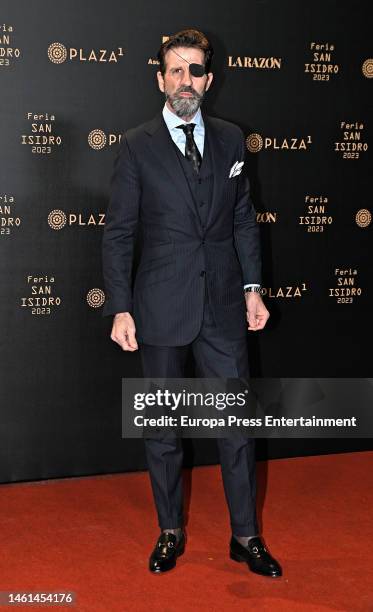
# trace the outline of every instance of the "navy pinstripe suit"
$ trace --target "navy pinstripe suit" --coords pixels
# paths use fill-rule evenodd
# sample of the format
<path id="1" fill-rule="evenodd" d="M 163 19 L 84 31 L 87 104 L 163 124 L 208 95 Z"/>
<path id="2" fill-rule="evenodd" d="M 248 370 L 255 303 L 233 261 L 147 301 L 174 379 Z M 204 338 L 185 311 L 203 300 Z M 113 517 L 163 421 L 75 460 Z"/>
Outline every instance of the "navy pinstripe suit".
<path id="1" fill-rule="evenodd" d="M 125 133 L 115 162 L 103 239 L 103 266 L 106 294 L 103 316 L 129 311 L 133 315 L 145 377 L 183 377 L 187 352 L 192 349 L 198 375 L 205 377 L 248 377 L 246 309 L 242 286 L 247 283 L 261 283 L 261 266 L 259 233 L 245 172 L 229 179 L 229 170 L 235 162 L 243 160 L 245 150 L 242 130 L 234 124 L 203 114 L 205 126 L 205 147 L 199 177 L 194 176 L 190 165 L 174 144 L 160 112 L 153 120 Z M 217 439 L 232 532 L 238 535 L 255 535 L 258 531 L 255 507 L 256 488 L 254 440 L 243 438 Z M 181 481 L 182 449 L 181 440 L 168 437 L 164 439 L 145 439 L 145 446 L 160 528 L 176 528 L 183 524 L 182 485 Z M 140 263 L 133 284 L 132 269 L 134 242 L 139 232 L 142 242 Z"/>
<path id="2" fill-rule="evenodd" d="M 214 182 L 206 228 L 202 228 L 188 182 L 177 157 L 176 148 L 169 134 L 161 113 L 152 120 L 123 134 L 114 170 L 110 202 L 107 212 L 103 240 L 103 266 L 106 294 L 103 316 L 123 312 L 136 312 L 137 341 L 155 345 L 180 346 L 192 341 L 200 329 L 203 313 L 205 286 L 207 282 L 215 318 L 226 338 L 240 337 L 247 332 L 242 320 L 245 315 L 245 305 L 242 288 L 245 283 L 261 283 L 260 245 L 255 213 L 249 194 L 249 183 L 244 172 L 229 179 L 229 171 L 235 161 L 244 159 L 244 140 L 240 127 L 228 122 L 203 115 L 211 152 Z M 131 284 L 131 273 L 134 238 L 138 229 L 143 236 L 143 250 L 133 290 Z"/>

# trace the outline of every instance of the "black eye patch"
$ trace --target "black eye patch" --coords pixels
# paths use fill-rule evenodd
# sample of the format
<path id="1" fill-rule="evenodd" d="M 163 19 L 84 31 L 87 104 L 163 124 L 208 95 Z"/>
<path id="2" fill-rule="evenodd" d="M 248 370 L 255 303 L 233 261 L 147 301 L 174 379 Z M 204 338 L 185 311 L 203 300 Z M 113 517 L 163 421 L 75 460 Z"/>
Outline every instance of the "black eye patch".
<path id="1" fill-rule="evenodd" d="M 195 77 L 202 77 L 205 73 L 205 66 L 201 64 L 194 63 L 190 63 L 192 64 L 189 64 L 189 70 L 191 75 Z"/>

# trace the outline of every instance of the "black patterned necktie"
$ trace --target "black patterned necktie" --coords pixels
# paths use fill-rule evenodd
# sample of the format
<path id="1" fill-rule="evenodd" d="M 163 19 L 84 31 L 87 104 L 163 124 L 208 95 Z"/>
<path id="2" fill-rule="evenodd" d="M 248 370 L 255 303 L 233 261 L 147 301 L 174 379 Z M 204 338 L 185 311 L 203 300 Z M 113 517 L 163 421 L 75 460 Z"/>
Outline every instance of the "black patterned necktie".
<path id="1" fill-rule="evenodd" d="M 201 164 L 202 158 L 195 141 L 193 134 L 194 128 L 196 124 L 192 123 L 188 123 L 177 126 L 178 129 L 182 129 L 186 136 L 185 156 L 192 164 L 194 170 L 198 175 Z"/>

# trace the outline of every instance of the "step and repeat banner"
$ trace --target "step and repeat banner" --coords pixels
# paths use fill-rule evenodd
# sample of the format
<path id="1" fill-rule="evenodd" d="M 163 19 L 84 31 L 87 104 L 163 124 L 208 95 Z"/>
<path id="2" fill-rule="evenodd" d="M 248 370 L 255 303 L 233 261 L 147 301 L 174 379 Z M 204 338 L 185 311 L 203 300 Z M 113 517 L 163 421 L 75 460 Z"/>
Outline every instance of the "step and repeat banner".
<path id="1" fill-rule="evenodd" d="M 0 82 L 1 136 L 0 140 L 1 392 L 0 482 L 143 469 L 146 465 L 141 440 L 121 440 L 121 378 L 142 376 L 139 353 L 127 354 L 110 340 L 111 318 L 101 317 L 105 296 L 101 265 L 101 243 L 113 164 L 123 132 L 155 116 L 165 101 L 156 84 L 157 50 L 166 36 L 190 26 L 204 31 L 214 44 L 214 84 L 205 101 L 206 112 L 237 123 L 246 133 L 247 169 L 262 236 L 264 274 L 263 295 L 271 315 L 268 327 L 257 335 L 248 334 L 251 374 L 260 377 L 368 377 L 371 371 L 372 249 L 372 131 L 371 94 L 373 71 L 372 36 L 364 1 L 237 0 L 233 5 L 223 0 L 178 4 L 141 0 L 0 1 Z M 371 440 L 279 440 L 258 440 L 258 457 L 275 457 L 370 448 Z M 187 441 L 186 463 L 199 464 L 218 461 L 214 440 Z"/>

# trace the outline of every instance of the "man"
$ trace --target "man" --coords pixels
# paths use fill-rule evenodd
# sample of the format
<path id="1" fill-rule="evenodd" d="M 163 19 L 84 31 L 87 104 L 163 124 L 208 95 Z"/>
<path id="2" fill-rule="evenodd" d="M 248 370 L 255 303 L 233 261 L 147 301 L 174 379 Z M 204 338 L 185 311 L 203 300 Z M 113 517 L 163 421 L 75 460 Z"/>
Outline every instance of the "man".
<path id="1" fill-rule="evenodd" d="M 151 121 L 129 130 L 123 135 L 112 178 L 112 189 L 103 238 L 103 267 L 107 297 L 103 316 L 114 315 L 111 337 L 125 352 L 140 349 L 144 377 L 183 378 L 187 352 L 192 350 L 198 374 L 203 377 L 249 377 L 246 326 L 251 331 L 263 330 L 269 315 L 260 295 L 261 269 L 259 236 L 247 178 L 242 170 L 245 149 L 242 130 L 233 124 L 201 113 L 200 106 L 214 78 L 210 68 L 213 50 L 204 34 L 195 30 L 185 30 L 170 37 L 159 49 L 158 85 L 166 100 L 163 110 Z M 242 437 L 217 439 L 225 493 L 229 509 L 232 532 L 229 554 L 233 560 L 247 563 L 251 571 L 276 578 L 282 574 L 281 566 L 270 554 L 259 534 L 256 516 L 255 440 Z M 161 533 L 149 561 L 150 572 L 160 573 L 175 567 L 177 557 L 184 552 L 185 542 L 181 474 L 183 457 L 181 439 L 166 437 L 145 439 L 146 454 Z M 142 237 L 142 253 L 133 288 L 132 273 L 134 243 L 138 232 Z"/>

